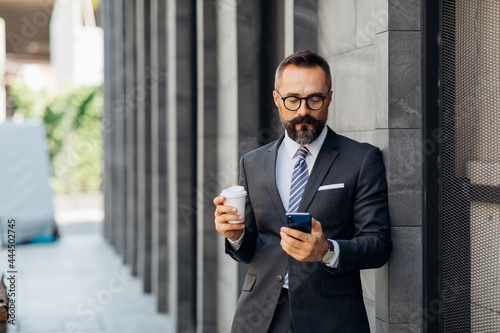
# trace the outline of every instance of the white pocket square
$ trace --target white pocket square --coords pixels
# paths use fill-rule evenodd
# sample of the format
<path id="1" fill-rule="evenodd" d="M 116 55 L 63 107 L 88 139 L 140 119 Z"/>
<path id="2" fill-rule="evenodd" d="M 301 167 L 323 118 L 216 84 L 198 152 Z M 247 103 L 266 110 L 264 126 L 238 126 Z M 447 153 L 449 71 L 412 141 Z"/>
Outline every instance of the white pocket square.
<path id="1" fill-rule="evenodd" d="M 336 184 L 332 184 L 320 186 L 318 189 L 318 191 L 327 190 L 336 189 L 345 188 L 344 183 L 338 183 Z"/>

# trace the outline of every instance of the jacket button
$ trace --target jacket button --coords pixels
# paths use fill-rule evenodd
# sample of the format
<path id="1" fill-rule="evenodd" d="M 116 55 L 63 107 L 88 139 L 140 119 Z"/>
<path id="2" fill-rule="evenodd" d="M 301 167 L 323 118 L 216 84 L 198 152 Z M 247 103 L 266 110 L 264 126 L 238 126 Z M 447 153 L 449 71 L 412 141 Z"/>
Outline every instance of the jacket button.
<path id="1" fill-rule="evenodd" d="M 277 281 L 280 282 L 284 279 L 283 278 L 282 275 L 278 275 L 276 278 Z"/>

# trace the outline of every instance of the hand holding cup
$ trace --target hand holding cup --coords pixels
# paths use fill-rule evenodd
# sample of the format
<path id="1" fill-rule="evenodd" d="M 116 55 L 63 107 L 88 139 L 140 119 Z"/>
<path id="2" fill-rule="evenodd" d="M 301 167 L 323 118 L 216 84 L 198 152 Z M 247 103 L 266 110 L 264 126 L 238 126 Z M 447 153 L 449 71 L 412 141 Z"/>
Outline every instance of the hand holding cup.
<path id="1" fill-rule="evenodd" d="M 235 186 L 222 190 L 220 196 L 216 197 L 213 202 L 216 206 L 215 214 L 215 220 L 216 230 L 228 239 L 235 241 L 241 236 L 245 227 L 243 222 L 245 217 L 245 204 L 246 192 L 243 186 Z"/>

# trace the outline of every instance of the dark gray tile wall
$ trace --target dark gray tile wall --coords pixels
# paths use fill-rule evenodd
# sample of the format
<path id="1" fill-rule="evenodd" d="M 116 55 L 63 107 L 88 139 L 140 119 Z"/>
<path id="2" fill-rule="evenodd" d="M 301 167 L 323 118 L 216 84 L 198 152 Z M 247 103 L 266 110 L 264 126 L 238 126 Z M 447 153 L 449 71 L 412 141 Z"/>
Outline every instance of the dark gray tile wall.
<path id="1" fill-rule="evenodd" d="M 389 278 L 390 283 L 389 306 L 390 312 L 389 322 L 392 324 L 420 324 L 421 317 L 422 299 L 421 295 L 422 285 L 422 279 L 421 274 L 414 274 L 422 271 L 422 253 L 421 249 L 422 245 L 421 231 L 421 227 L 392 227 L 392 235 L 394 246 L 393 250 L 395 254 L 392 258 L 390 263 Z"/>
<path id="2" fill-rule="evenodd" d="M 390 283 L 389 294 L 389 315 L 390 331 L 399 331 L 422 332 L 422 302 L 422 159 L 423 153 L 421 135 L 422 128 L 421 75 L 420 0 L 413 1 L 389 1 L 388 31 L 389 81 L 388 115 L 389 138 L 388 171 L 390 208 L 393 231 L 394 254 L 391 261 L 388 279 Z"/>
<path id="3" fill-rule="evenodd" d="M 422 332 L 422 211 L 422 159 L 423 153 L 421 136 L 422 126 L 421 81 L 420 0 L 415 1 L 388 1 L 388 31 L 383 33 L 388 42 L 388 113 L 389 145 L 387 160 L 389 196 L 394 248 L 388 276 L 389 288 L 388 319 L 389 331 Z"/>
<path id="4" fill-rule="evenodd" d="M 389 30 L 394 31 L 411 31 L 413 30 L 420 31 L 421 5 L 421 0 L 387 0 L 388 4 L 389 16 L 390 20 L 388 21 Z"/>
<path id="5" fill-rule="evenodd" d="M 390 31 L 389 34 L 389 87 L 389 128 L 421 128 L 421 114 L 422 110 L 421 101 L 421 84 L 420 59 L 421 39 L 419 31 Z"/>
<path id="6" fill-rule="evenodd" d="M 391 218 L 391 224 L 394 226 L 420 227 L 422 223 L 422 210 L 420 205 L 422 192 L 422 154 L 421 133 L 421 129 L 391 129 L 389 132 L 389 154 L 386 166 L 388 175 L 389 195 Z"/>

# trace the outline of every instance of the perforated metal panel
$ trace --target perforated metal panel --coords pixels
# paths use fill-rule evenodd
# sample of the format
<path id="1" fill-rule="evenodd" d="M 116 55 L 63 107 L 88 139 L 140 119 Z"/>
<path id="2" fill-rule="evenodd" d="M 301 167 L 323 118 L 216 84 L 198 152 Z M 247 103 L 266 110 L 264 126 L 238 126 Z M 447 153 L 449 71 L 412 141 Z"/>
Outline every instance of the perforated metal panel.
<path id="1" fill-rule="evenodd" d="M 442 98 L 443 113 L 442 118 L 443 137 L 442 148 L 442 219 L 443 260 L 442 265 L 443 332 L 500 332 L 500 0 L 467 0 L 457 1 L 443 0 L 442 25 L 442 59 L 443 63 Z"/>

